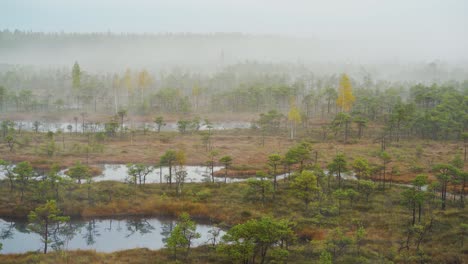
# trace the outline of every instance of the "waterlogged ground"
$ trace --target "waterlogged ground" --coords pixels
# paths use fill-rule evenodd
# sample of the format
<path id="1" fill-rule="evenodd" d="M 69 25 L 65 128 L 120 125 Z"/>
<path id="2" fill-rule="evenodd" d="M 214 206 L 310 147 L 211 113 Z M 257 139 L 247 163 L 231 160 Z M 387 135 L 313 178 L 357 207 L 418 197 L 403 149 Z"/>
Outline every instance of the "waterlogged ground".
<path id="1" fill-rule="evenodd" d="M 49 248 L 57 247 L 67 250 L 88 249 L 95 250 L 99 252 L 110 252 L 128 249 L 139 248 L 148 248 L 154 250 L 160 249 L 164 247 L 164 242 L 167 237 L 176 224 L 175 219 L 167 218 L 131 218 L 127 219 L 103 219 L 81 220 L 72 220 L 57 232 L 57 236 L 53 239 L 54 243 Z M 30 231 L 27 227 L 27 223 L 23 220 L 16 220 L 0 219 L 0 241 L 3 245 L 2 254 L 15 253 L 22 253 L 30 251 L 43 251 L 43 243 L 39 235 Z M 213 236 L 212 232 L 219 232 L 217 241 L 225 232 L 214 226 L 205 223 L 197 223 L 197 231 L 202 236 L 193 241 L 192 245 L 195 246 L 212 243 Z"/>
<path id="2" fill-rule="evenodd" d="M 112 181 L 127 182 L 130 180 L 127 166 L 124 164 L 100 164 L 99 166 L 102 172 L 99 176 L 93 177 L 93 181 L 99 182 L 100 181 Z M 182 170 L 188 172 L 184 182 L 189 183 L 211 182 L 211 171 L 205 166 L 184 166 L 182 167 L 177 167 L 172 169 L 173 181 L 174 181 L 176 172 Z M 146 176 L 145 183 L 166 183 L 169 172 L 169 167 L 156 167 L 153 171 Z M 237 178 L 232 176 L 226 179 L 227 184 L 228 183 L 238 182 L 247 180 L 244 178 Z M 6 170 L 0 170 L 0 179 L 6 179 Z M 214 177 L 215 182 L 223 182 L 226 180 L 222 177 Z M 220 170 L 224 167 L 218 166 L 213 167 L 214 173 Z M 66 177 L 66 168 L 58 173 L 64 177 Z M 277 179 L 285 178 L 286 174 L 277 176 Z"/>
<path id="3" fill-rule="evenodd" d="M 128 167 L 124 164 L 100 164 L 96 166 L 101 168 L 102 173 L 99 175 L 93 178 L 93 181 L 116 181 L 125 182 L 129 180 Z M 185 166 L 172 169 L 173 178 L 177 171 L 183 170 L 187 172 L 187 175 L 184 182 L 205 182 L 211 180 L 211 173 L 206 166 Z M 159 168 L 160 167 L 154 169 L 151 173 L 146 176 L 146 183 L 155 183 L 166 182 L 166 178 L 169 174 L 169 168 L 165 167 Z M 0 179 L 5 179 L 7 171 L 0 169 Z M 223 167 L 218 166 L 214 166 L 214 172 L 219 171 Z M 66 169 L 59 171 L 59 174 L 65 177 Z M 225 180 L 217 177 L 214 179 L 217 181 L 223 181 Z M 228 181 L 233 182 L 238 179 L 228 179 Z"/>
<path id="4" fill-rule="evenodd" d="M 103 181 L 110 180 L 124 182 L 128 179 L 128 170 L 126 165 L 120 164 L 104 164 L 100 166 L 102 170 L 102 174 L 100 176 L 94 177 L 94 181 Z M 211 173 L 206 166 L 185 166 L 181 168 L 176 168 L 172 170 L 173 178 L 177 170 L 178 171 L 183 170 L 187 172 L 185 182 L 205 182 L 211 180 Z M 169 167 L 163 167 L 161 168 L 155 168 L 151 173 L 147 175 L 146 179 L 146 183 L 157 183 L 166 182 L 166 178 L 169 174 Z M 219 171 L 223 167 L 215 166 L 213 171 Z M 219 178 L 215 178 L 216 181 L 224 181 L 224 179 Z"/>
<path id="5" fill-rule="evenodd" d="M 69 132 L 81 132 L 85 131 L 92 132 L 97 132 L 104 131 L 104 123 L 85 123 L 84 127 L 80 120 L 78 123 L 70 122 L 58 122 L 40 121 L 35 126 L 35 122 L 28 120 L 24 121 L 13 121 L 15 129 L 26 131 L 35 131 L 37 127 L 37 132 L 46 132 L 50 131 L 54 133 L 58 131 Z M 210 130 L 208 129 L 217 130 L 240 129 L 246 129 L 251 127 L 251 122 L 239 121 L 229 121 L 227 122 L 220 122 L 212 123 L 209 127 L 205 124 L 200 124 L 198 130 Z M 157 131 L 157 127 L 154 123 L 140 122 L 130 122 L 124 123 L 124 127 L 128 129 L 146 129 L 150 131 Z M 176 122 L 166 122 L 166 125 L 161 127 L 160 131 L 169 132 L 178 131 L 178 127 Z M 191 129 L 190 125 L 187 130 Z"/>
<path id="6" fill-rule="evenodd" d="M 128 182 L 130 179 L 127 166 L 124 164 L 100 164 L 96 166 L 99 166 L 102 172 L 99 176 L 93 177 L 93 181 L 99 182 L 102 181 L 111 181 Z M 207 166 L 184 166 L 182 167 L 176 167 L 172 169 L 173 181 L 177 172 L 182 170 L 188 173 L 184 182 L 189 183 L 211 182 L 211 172 Z M 146 177 L 145 182 L 146 184 L 155 183 L 166 183 L 169 175 L 169 167 L 155 167 Z M 231 176 L 226 179 L 227 183 L 232 183 L 248 180 L 244 177 L 236 177 Z M 357 180 L 353 173 L 342 173 L 342 178 L 346 180 Z M 0 180 L 5 179 L 6 177 L 6 171 L 0 169 Z M 277 181 L 285 178 L 289 175 L 286 173 L 277 176 Z M 223 177 L 214 177 L 215 182 L 224 182 L 225 180 Z M 214 172 L 220 171 L 224 167 L 218 166 L 213 167 Z M 392 183 L 396 185 L 408 187 L 413 187 L 409 184 L 402 184 Z M 62 176 L 66 177 L 66 169 L 59 171 Z M 423 186 L 422 190 L 427 191 L 427 186 Z M 323 173 L 328 174 L 327 169 Z"/>

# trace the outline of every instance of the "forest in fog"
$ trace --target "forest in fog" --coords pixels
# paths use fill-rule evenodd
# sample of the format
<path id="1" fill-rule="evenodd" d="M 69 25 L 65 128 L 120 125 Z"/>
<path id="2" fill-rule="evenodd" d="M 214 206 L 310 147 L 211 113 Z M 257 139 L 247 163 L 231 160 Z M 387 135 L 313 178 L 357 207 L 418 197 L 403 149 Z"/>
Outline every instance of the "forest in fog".
<path id="1" fill-rule="evenodd" d="M 341 73 L 345 71 L 349 76 L 356 100 L 349 114 L 352 122 L 376 122 L 389 128 L 388 133 L 398 128 L 398 133 L 436 139 L 460 138 L 467 124 L 466 90 L 468 85 L 466 69 L 437 61 L 428 63 L 386 64 L 354 64 L 315 62 L 306 63 L 308 56 L 300 56 L 301 51 L 313 57 L 307 50 L 312 49 L 308 42 L 270 36 L 250 36 L 239 34 L 214 34 L 210 35 L 182 34 L 143 35 L 129 34 L 52 34 L 5 31 L 0 34 L 4 53 L 14 57 L 12 61 L 24 59 L 32 64 L 2 64 L 0 68 L 0 108 L 2 112 L 37 113 L 48 113 L 70 111 L 91 114 L 103 113 L 112 116 L 123 110 L 135 115 L 189 114 L 199 117 L 209 113 L 264 113 L 273 110 L 286 117 L 288 112 L 293 106 L 298 108 L 303 118 L 302 126 L 307 127 L 314 119 L 331 120 L 342 118 L 338 114 L 342 110 L 335 104 Z M 69 56 L 81 59 L 85 62 L 69 60 L 64 61 Z M 263 52 L 268 59 L 254 60 Z M 303 63 L 294 60 L 294 53 L 303 59 Z M 94 122 L 110 122 L 112 118 L 106 120 L 88 120 Z M 273 54 L 283 56 L 284 62 Z M 35 56 L 47 56 L 40 60 Z M 103 66 L 105 71 L 95 69 Z M 238 62 L 229 64 L 230 60 Z"/>
<path id="2" fill-rule="evenodd" d="M 170 0 L 77 0 L 4 0 L 0 6 L 0 204 L 0 263 L 89 263 L 240 263 L 244 264 L 289 263 L 343 264 L 347 263 L 468 264 L 468 61 L 467 2 L 455 0 L 373 1 L 306 0 L 278 1 Z"/>

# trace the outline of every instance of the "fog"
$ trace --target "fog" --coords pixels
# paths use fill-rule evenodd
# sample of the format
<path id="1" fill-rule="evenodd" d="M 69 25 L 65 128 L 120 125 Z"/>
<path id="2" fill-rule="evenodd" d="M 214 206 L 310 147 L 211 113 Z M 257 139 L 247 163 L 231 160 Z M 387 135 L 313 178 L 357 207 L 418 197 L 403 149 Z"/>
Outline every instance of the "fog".
<path id="1" fill-rule="evenodd" d="M 347 1 L 245 1 L 184 0 L 166 1 L 89 1 L 54 1 L 3 0 L 0 12 L 2 32 L 0 39 L 0 63 L 48 66 L 69 66 L 76 60 L 88 70 L 101 72 L 118 71 L 127 68 L 147 68 L 154 70 L 176 67 L 184 67 L 201 70 L 217 70 L 227 65 L 248 61 L 257 61 L 263 63 L 292 63 L 309 66 L 313 70 L 331 72 L 344 71 L 350 68 L 374 70 L 391 76 L 415 67 L 424 67 L 435 64 L 447 71 L 466 72 L 468 61 L 468 19 L 466 15 L 468 5 L 467 1 L 420 1 L 373 1 L 369 0 Z"/>

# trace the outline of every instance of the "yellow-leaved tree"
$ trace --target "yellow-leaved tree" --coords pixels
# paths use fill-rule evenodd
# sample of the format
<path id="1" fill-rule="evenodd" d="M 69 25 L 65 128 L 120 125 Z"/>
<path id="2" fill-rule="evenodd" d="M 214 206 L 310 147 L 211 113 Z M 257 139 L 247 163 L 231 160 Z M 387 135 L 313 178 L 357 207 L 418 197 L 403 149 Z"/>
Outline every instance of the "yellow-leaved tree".
<path id="1" fill-rule="evenodd" d="M 297 125 L 301 123 L 301 115 L 297 107 L 294 102 L 293 102 L 288 113 L 288 119 L 290 123 L 290 139 L 294 139 L 295 134 Z"/>
<path id="2" fill-rule="evenodd" d="M 353 94 L 352 93 L 352 88 L 351 83 L 348 76 L 345 74 L 343 74 L 340 81 L 338 91 L 338 97 L 336 102 L 338 107 L 340 107 L 342 111 L 347 112 L 350 110 L 355 100 L 355 98 Z"/>
<path id="3" fill-rule="evenodd" d="M 133 89 L 132 78 L 132 74 L 130 69 L 127 69 L 123 77 L 122 82 L 125 87 L 128 91 L 129 93 L 133 93 Z"/>
<path id="4" fill-rule="evenodd" d="M 116 115 L 117 113 L 119 108 L 120 90 L 121 84 L 119 76 L 116 74 L 114 74 L 113 77 L 112 86 L 114 94 L 114 111 Z"/>
<path id="5" fill-rule="evenodd" d="M 145 95 L 145 91 L 150 84 L 151 86 L 152 80 L 152 79 L 150 75 L 147 70 L 146 71 L 145 69 L 138 73 L 138 84 L 140 96 L 140 104 L 143 104 L 143 99 Z"/>

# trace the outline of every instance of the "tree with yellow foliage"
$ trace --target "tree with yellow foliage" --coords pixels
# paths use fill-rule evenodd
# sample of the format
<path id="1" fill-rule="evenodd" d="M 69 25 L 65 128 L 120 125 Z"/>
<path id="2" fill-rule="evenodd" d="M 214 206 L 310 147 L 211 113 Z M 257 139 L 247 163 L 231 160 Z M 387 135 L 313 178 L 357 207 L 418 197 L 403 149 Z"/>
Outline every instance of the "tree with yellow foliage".
<path id="1" fill-rule="evenodd" d="M 346 74 L 343 74 L 340 81 L 338 91 L 338 97 L 336 102 L 337 104 L 341 109 L 341 111 L 348 112 L 351 108 L 355 100 L 355 98 L 352 93 L 352 87 L 349 78 Z"/>
<path id="2" fill-rule="evenodd" d="M 131 71 L 128 67 L 123 77 L 122 82 L 125 87 L 129 93 L 133 92 L 132 75 Z"/>
<path id="3" fill-rule="evenodd" d="M 290 111 L 289 111 L 288 115 L 288 119 L 290 123 L 290 139 L 294 139 L 295 134 L 297 125 L 301 123 L 301 115 L 297 107 L 294 102 L 291 105 Z"/>
<path id="4" fill-rule="evenodd" d="M 147 70 L 146 71 L 145 69 L 138 73 L 138 85 L 140 96 L 140 104 L 144 103 L 143 102 L 144 95 L 147 88 L 152 82 L 152 79 L 150 75 Z"/>

